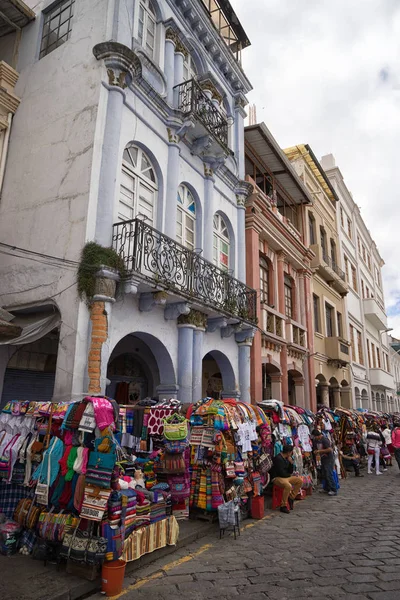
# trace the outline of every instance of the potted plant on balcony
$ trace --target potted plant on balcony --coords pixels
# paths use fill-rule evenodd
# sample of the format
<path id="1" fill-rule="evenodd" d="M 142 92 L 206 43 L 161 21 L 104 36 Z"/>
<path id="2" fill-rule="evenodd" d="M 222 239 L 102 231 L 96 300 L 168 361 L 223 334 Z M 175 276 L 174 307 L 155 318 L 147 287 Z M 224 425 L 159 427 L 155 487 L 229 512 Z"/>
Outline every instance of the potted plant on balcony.
<path id="1" fill-rule="evenodd" d="M 97 288 L 98 286 L 98 277 L 95 275 L 104 267 L 117 271 L 122 279 L 126 276 L 126 271 L 123 259 L 118 254 L 112 247 L 104 247 L 94 242 L 88 242 L 82 250 L 81 257 L 78 269 L 77 278 L 78 293 L 81 299 L 86 299 L 86 302 L 90 305 L 94 295 L 99 292 Z M 115 296 L 116 286 L 116 282 L 114 278 L 113 283 L 113 291 Z"/>

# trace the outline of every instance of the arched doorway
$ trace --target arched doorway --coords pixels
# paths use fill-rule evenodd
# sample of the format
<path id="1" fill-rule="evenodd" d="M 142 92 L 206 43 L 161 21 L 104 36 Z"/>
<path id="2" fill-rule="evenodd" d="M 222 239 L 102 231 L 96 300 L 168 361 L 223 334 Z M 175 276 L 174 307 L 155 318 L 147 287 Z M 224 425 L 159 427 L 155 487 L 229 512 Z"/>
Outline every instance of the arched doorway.
<path id="1" fill-rule="evenodd" d="M 323 374 L 318 374 L 316 377 L 316 395 L 317 405 L 329 405 L 329 401 L 328 382 Z"/>
<path id="2" fill-rule="evenodd" d="M 2 407 L 9 401 L 18 399 L 29 401 L 51 401 L 53 396 L 59 340 L 59 330 L 56 328 L 43 337 L 36 341 L 17 347 L 13 346 L 14 350 L 9 349 L 11 354 L 5 370 L 3 387 L 0 406 Z"/>
<path id="3" fill-rule="evenodd" d="M 269 363 L 262 363 L 262 399 L 265 400 L 273 399 L 277 400 L 281 400 L 281 380 L 282 378 L 280 369 L 276 365 Z"/>
<path id="4" fill-rule="evenodd" d="M 339 405 L 340 407 L 340 388 L 339 383 L 336 377 L 331 377 L 329 381 L 329 408 L 333 409 L 338 407 Z"/>
<path id="5" fill-rule="evenodd" d="M 203 357 L 202 368 L 202 393 L 203 397 L 208 396 L 217 399 L 224 397 L 234 396 L 238 395 L 237 392 L 235 377 L 232 366 L 228 358 L 220 351 L 215 350 L 208 353 Z"/>
<path id="6" fill-rule="evenodd" d="M 368 408 L 368 393 L 366 389 L 363 389 L 361 393 L 361 404 L 362 408 Z"/>
<path id="7" fill-rule="evenodd" d="M 288 372 L 288 404 L 294 406 L 304 406 L 304 379 L 302 374 L 298 371 L 294 369 L 290 369 Z"/>
<path id="8" fill-rule="evenodd" d="M 141 332 L 135 332 L 124 337 L 116 345 L 110 357 L 107 370 L 107 377 L 110 382 L 105 393 L 114 398 L 121 404 L 133 403 L 148 396 L 156 398 L 176 398 L 177 394 L 176 376 L 172 361 L 168 351 L 161 341 L 150 334 Z"/>
<path id="9" fill-rule="evenodd" d="M 343 379 L 340 383 L 340 389 L 339 393 L 340 401 L 340 405 L 344 408 L 346 408 L 351 409 L 354 405 L 352 401 L 352 394 L 351 387 L 347 381 Z M 356 400 L 356 402 L 355 407 L 359 406 Z"/>

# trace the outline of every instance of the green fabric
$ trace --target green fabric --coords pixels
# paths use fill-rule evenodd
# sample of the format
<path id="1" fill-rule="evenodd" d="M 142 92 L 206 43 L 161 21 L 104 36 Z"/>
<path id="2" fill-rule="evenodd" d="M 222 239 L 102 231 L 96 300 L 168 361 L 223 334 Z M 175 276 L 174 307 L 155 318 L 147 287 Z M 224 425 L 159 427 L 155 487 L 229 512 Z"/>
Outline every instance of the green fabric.
<path id="1" fill-rule="evenodd" d="M 72 481 L 73 477 L 75 473 L 73 468 L 75 461 L 77 457 L 78 448 L 76 447 L 72 447 L 67 460 L 67 465 L 68 469 L 67 473 L 65 477 L 65 481 Z"/>

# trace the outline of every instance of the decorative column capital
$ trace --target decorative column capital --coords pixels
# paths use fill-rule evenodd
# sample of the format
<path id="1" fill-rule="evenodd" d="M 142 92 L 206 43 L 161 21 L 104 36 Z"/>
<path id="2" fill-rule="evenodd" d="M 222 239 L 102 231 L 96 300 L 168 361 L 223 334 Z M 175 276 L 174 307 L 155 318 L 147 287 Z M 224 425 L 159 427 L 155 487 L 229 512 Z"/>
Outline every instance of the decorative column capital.
<path id="1" fill-rule="evenodd" d="M 246 345 L 251 346 L 252 344 L 255 333 L 255 329 L 253 328 L 249 328 L 247 329 L 243 329 L 235 333 L 235 339 L 239 346 L 240 345 Z"/>
<path id="2" fill-rule="evenodd" d="M 164 315 L 165 320 L 176 320 L 182 316 L 189 315 L 191 311 L 190 312 L 190 307 L 188 303 L 184 302 L 178 302 L 174 303 L 170 303 L 165 306 Z"/>
<path id="3" fill-rule="evenodd" d="M 201 328 L 205 329 L 207 322 L 207 318 L 208 318 L 206 314 L 194 309 L 190 309 L 188 313 L 181 314 L 178 319 L 178 325 L 190 325 L 196 328 Z"/>
<path id="4" fill-rule="evenodd" d="M 93 54 L 97 60 L 103 60 L 106 67 L 110 86 L 118 87 L 123 90 L 128 86 L 133 79 L 141 75 L 142 70 L 141 63 L 135 52 L 126 46 L 117 42 L 108 41 L 97 44 L 93 48 Z"/>
<path id="5" fill-rule="evenodd" d="M 244 208 L 247 200 L 253 192 L 254 189 L 252 184 L 241 179 L 235 188 L 235 192 L 237 203 L 238 208 Z"/>

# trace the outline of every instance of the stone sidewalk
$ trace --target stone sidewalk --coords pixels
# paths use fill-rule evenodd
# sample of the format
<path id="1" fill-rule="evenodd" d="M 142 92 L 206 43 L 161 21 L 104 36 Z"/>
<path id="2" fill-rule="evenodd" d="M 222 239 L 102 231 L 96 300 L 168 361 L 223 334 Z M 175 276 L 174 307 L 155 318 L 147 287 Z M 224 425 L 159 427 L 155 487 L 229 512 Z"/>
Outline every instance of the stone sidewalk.
<path id="1" fill-rule="evenodd" d="M 400 531 L 397 527 L 400 519 L 400 475 L 396 465 L 381 476 L 368 475 L 357 480 L 352 473 L 341 484 L 339 495 L 333 498 L 317 493 L 296 505 L 295 511 L 289 515 L 269 511 L 263 521 L 245 521 L 241 536 L 235 541 L 231 535 L 219 540 L 215 532 L 166 558 L 160 559 L 126 577 L 121 597 L 125 600 L 206 600 L 216 598 L 223 600 L 239 596 L 244 600 L 312 600 L 400 600 Z M 98 600 L 102 596 L 94 595 L 90 600 Z"/>

